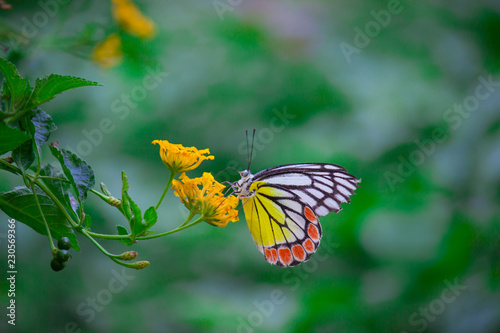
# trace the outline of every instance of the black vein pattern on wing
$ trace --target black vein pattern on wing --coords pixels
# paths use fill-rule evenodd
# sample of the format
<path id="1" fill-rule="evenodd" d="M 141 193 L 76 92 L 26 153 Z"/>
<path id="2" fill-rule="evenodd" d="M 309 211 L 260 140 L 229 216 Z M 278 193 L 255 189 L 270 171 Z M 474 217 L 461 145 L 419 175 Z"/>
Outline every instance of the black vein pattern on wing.
<path id="1" fill-rule="evenodd" d="M 303 229 L 288 213 L 288 210 L 293 212 L 299 215 L 303 215 L 303 213 L 281 203 L 277 200 L 283 197 L 276 197 L 267 195 L 262 193 L 257 194 L 260 195 L 270 200 L 275 204 L 279 206 L 283 212 L 285 216 L 285 220 L 283 224 L 279 223 L 276 218 L 272 217 L 268 210 L 262 205 L 267 213 L 270 215 L 280 228 L 288 244 L 290 244 L 283 230 L 284 227 L 294 235 L 297 240 L 300 240 L 305 237 L 300 237 L 289 227 L 287 223 L 286 218 L 288 218 L 300 228 L 306 235 L 306 225 Z M 295 201 L 304 208 L 305 204 L 301 200 L 297 200 L 298 196 L 291 193 L 290 194 L 294 195 Z M 258 187 L 259 188 L 268 186 L 267 185 L 263 185 Z M 292 200 L 289 198 L 283 198 L 285 199 Z M 258 201 L 262 204 L 260 200 Z M 308 223 L 306 221 L 305 225 Z"/>
<path id="2" fill-rule="evenodd" d="M 290 190 L 299 190 L 309 197 L 316 201 L 316 204 L 311 208 L 315 211 L 323 207 L 329 212 L 333 211 L 337 212 L 341 210 L 341 205 L 344 201 L 350 203 L 350 195 L 354 195 L 354 190 L 350 187 L 358 188 L 357 184 L 360 180 L 347 172 L 343 167 L 332 164 L 322 163 L 324 164 L 299 164 L 306 167 L 297 167 L 294 165 L 285 165 L 273 167 L 262 171 L 254 175 L 254 181 L 262 181 L 266 184 L 266 179 L 277 177 L 281 175 L 285 176 L 291 173 L 298 173 L 310 179 L 312 185 L 272 184 L 271 186 L 285 191 L 291 194 L 296 199 L 303 199 L 295 193 Z M 324 201 L 328 198 L 334 200 L 339 208 L 328 206 Z M 323 197 L 319 199 L 314 196 L 308 189 L 314 189 L 322 193 Z M 347 186 L 335 180 L 335 176 L 341 178 L 348 182 L 350 186 Z M 331 194 L 318 187 L 318 183 L 326 187 L 332 188 Z M 347 196 L 338 189 L 341 185 L 349 194 Z M 337 168 L 335 169 L 326 169 L 326 165 Z M 344 200 L 337 199 L 336 195 L 340 195 Z M 328 184 L 327 182 L 333 183 L 333 186 Z"/>

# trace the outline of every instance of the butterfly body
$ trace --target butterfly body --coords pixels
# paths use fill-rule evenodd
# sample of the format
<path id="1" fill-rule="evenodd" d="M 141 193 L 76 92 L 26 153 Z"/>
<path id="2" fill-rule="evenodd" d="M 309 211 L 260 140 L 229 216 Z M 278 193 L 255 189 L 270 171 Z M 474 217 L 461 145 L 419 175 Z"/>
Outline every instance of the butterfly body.
<path id="1" fill-rule="evenodd" d="M 256 246 L 270 264 L 284 267 L 297 265 L 308 260 L 318 247 L 322 234 L 319 216 L 323 216 L 333 211 L 337 212 L 341 210 L 341 203 L 350 201 L 349 197 L 358 186 L 359 179 L 351 175 L 341 166 L 326 163 L 316 164 L 295 164 L 278 166 L 263 170 L 253 175 L 247 170 L 240 172 L 242 178 L 233 185 L 235 193 L 242 201 L 247 223 Z"/>

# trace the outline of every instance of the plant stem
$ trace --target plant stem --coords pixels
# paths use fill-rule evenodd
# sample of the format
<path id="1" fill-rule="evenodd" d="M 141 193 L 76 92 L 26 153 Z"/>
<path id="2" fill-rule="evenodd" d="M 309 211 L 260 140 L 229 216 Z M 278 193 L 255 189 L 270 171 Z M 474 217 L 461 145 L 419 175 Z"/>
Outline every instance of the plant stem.
<path id="1" fill-rule="evenodd" d="M 78 224 L 74 221 L 68 213 L 65 208 L 55 195 L 47 188 L 44 184 L 37 180 L 35 180 L 34 183 L 51 198 L 68 220 L 72 226 L 72 227 L 77 228 Z M 26 176 L 30 178 L 34 176 L 28 175 Z"/>
<path id="2" fill-rule="evenodd" d="M 49 240 L 51 249 L 53 252 L 56 248 L 55 245 L 54 245 L 50 230 L 44 214 L 40 205 L 38 197 L 35 191 L 35 187 L 33 183 L 31 186 L 32 192 L 34 196 L 37 206 L 40 212 L 42 218 L 44 222 Z"/>
<path id="3" fill-rule="evenodd" d="M 104 239 L 125 240 L 130 238 L 130 235 L 114 235 L 102 234 L 93 232 L 86 230 L 87 233 L 92 236 L 97 238 Z"/>
<path id="4" fill-rule="evenodd" d="M 3 158 L 0 158 L 0 163 L 4 165 L 7 168 L 5 169 L 10 169 L 17 173 L 21 174 L 21 170 L 15 166 L 8 162 Z"/>
<path id="5" fill-rule="evenodd" d="M 170 187 L 174 177 L 175 176 L 173 172 L 170 172 L 170 175 L 167 184 L 163 193 L 160 199 L 155 208 L 155 210 L 158 210 L 159 207 L 164 198 Z"/>
<path id="6" fill-rule="evenodd" d="M 137 237 L 136 239 L 139 240 L 144 240 L 162 237 L 168 235 L 175 233 L 182 230 L 186 229 L 199 223 L 204 219 L 204 216 L 200 216 L 200 217 L 191 223 L 187 224 L 185 224 L 185 223 L 177 228 L 163 233 L 150 235 L 148 236 Z"/>
<path id="7" fill-rule="evenodd" d="M 136 268 L 136 265 L 133 263 L 125 263 L 118 260 L 114 257 L 116 257 L 120 255 L 115 255 L 110 253 L 103 248 L 90 234 L 87 230 L 83 229 L 80 232 L 90 239 L 91 241 L 98 249 L 112 260 L 118 264 L 129 268 Z"/>

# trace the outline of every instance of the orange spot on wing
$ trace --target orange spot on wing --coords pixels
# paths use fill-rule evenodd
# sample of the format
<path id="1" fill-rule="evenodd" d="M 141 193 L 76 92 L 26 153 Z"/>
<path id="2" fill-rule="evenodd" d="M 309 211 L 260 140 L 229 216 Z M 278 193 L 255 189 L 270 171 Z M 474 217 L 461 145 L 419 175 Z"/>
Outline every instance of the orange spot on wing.
<path id="1" fill-rule="evenodd" d="M 282 263 L 286 266 L 288 266 L 292 261 L 292 254 L 289 248 L 279 248 L 278 251 L 279 257 Z"/>
<path id="2" fill-rule="evenodd" d="M 315 249 L 313 242 L 312 243 L 311 239 L 307 239 L 307 240 L 303 242 L 303 245 L 307 252 L 312 253 L 316 250 Z"/>
<path id="3" fill-rule="evenodd" d="M 309 221 L 313 222 L 317 221 L 317 218 L 313 211 L 307 206 L 305 206 L 304 211 L 304 213 L 306 217 Z"/>
<path id="4" fill-rule="evenodd" d="M 271 249 L 271 253 L 272 263 L 276 263 L 278 259 L 278 255 L 276 249 L 272 248 L 274 249 Z"/>
<path id="5" fill-rule="evenodd" d="M 265 249 L 265 257 L 268 262 L 271 262 L 271 253 L 270 249 Z"/>
<path id="6" fill-rule="evenodd" d="M 317 227 L 312 224 L 310 224 L 308 228 L 308 234 L 312 239 L 316 241 L 319 240 L 319 233 Z"/>
<path id="7" fill-rule="evenodd" d="M 265 251 L 265 257 L 268 262 L 272 264 L 276 264 L 277 260 L 278 260 L 278 256 L 276 250 L 277 249 L 272 248 L 270 249 L 266 248 Z"/>
<path id="8" fill-rule="evenodd" d="M 306 258 L 306 254 L 303 247 L 300 245 L 296 245 L 292 247 L 292 251 L 294 256 L 297 260 L 302 261 Z"/>

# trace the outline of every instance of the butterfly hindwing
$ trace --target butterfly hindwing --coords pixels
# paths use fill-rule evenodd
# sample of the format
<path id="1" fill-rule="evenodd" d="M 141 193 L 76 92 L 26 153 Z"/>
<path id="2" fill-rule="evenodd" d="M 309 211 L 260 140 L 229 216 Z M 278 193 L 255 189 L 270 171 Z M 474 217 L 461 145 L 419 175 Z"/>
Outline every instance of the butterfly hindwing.
<path id="1" fill-rule="evenodd" d="M 322 231 L 317 217 L 311 208 L 296 195 L 292 192 L 267 185 L 263 182 L 255 182 L 252 186 L 255 191 L 255 195 L 244 202 L 244 209 L 250 231 L 258 249 L 262 252 L 269 263 L 283 267 L 296 265 L 308 260 L 311 254 L 315 252 L 321 239 Z"/>

